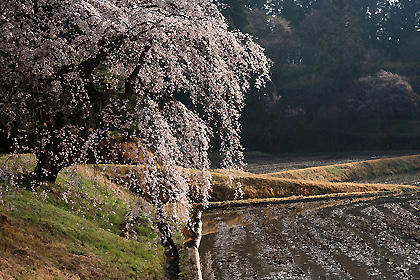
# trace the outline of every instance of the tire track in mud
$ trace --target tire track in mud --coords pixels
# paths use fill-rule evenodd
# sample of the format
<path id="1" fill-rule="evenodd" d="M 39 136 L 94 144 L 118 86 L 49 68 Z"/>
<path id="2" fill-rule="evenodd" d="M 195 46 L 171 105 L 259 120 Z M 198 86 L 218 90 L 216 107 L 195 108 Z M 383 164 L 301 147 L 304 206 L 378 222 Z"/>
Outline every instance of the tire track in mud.
<path id="1" fill-rule="evenodd" d="M 203 237 L 199 254 L 204 255 L 207 251 L 211 252 L 216 279 L 420 279 L 420 217 L 419 208 L 420 194 L 396 197 L 380 198 L 369 201 L 348 202 L 328 208 L 330 201 L 325 202 L 289 203 L 265 206 L 241 208 L 233 210 L 210 211 L 211 220 L 214 216 L 214 230 Z M 238 222 L 231 224 L 227 219 L 232 212 L 239 216 Z"/>

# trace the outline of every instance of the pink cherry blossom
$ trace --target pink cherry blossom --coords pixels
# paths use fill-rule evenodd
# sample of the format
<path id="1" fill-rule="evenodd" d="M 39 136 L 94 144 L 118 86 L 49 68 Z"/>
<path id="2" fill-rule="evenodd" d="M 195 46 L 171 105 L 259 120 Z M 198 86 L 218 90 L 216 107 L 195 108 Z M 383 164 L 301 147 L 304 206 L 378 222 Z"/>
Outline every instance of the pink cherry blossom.
<path id="1" fill-rule="evenodd" d="M 252 37 L 237 30 L 230 31 L 217 5 L 211 0 L 5 0 L 0 2 L 0 101 L 1 121 L 15 141 L 15 152 L 33 152 L 37 158 L 36 176 L 39 181 L 54 181 L 60 169 L 79 163 L 106 163 L 111 161 L 101 153 L 101 145 L 112 138 L 112 132 L 117 132 L 125 138 L 137 141 L 139 155 L 136 164 L 143 167 L 141 176 L 130 184 L 134 186 L 145 185 L 152 203 L 161 208 L 164 203 L 178 203 L 187 205 L 194 201 L 207 201 L 211 180 L 208 155 L 213 136 L 220 137 L 223 168 L 242 168 L 243 162 L 239 119 L 244 103 L 244 95 L 253 83 L 258 88 L 263 87 L 268 80 L 271 61 L 265 56 L 261 47 L 254 42 Z M 200 185 L 200 190 L 193 198 L 188 187 L 192 184 Z M 119 151 L 107 146 L 108 154 L 116 155 Z M 190 169 L 199 171 L 191 175 Z"/>

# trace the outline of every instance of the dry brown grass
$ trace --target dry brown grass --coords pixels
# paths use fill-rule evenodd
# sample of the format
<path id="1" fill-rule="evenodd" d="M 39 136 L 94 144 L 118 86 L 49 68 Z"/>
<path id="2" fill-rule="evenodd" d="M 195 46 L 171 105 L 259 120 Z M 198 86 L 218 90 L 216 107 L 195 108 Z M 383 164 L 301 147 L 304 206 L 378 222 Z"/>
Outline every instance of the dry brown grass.
<path id="1" fill-rule="evenodd" d="M 372 160 L 325 166 L 316 167 L 294 170 L 273 173 L 265 174 L 267 176 L 278 178 L 282 178 L 303 180 L 307 180 L 323 182 L 348 182 L 390 174 L 402 173 L 420 169 L 420 155 L 414 155 L 410 156 L 407 156 L 392 158 Z"/>
<path id="2" fill-rule="evenodd" d="M 243 199 L 272 198 L 276 198 L 294 196 L 301 196 L 322 195 L 334 193 L 346 193 L 379 191 L 383 192 L 407 190 L 418 190 L 418 187 L 412 186 L 404 186 L 392 184 L 379 184 L 357 183 L 348 182 L 382 175 L 400 173 L 416 170 L 420 170 L 420 155 L 374 160 L 302 169 L 265 174 L 254 174 L 246 172 L 237 172 L 233 175 L 239 175 L 235 182 L 239 181 L 242 185 Z M 219 170 L 215 170 L 212 174 L 213 178 L 213 184 L 211 194 L 211 201 L 235 200 L 235 188 L 226 184 L 230 176 Z"/>

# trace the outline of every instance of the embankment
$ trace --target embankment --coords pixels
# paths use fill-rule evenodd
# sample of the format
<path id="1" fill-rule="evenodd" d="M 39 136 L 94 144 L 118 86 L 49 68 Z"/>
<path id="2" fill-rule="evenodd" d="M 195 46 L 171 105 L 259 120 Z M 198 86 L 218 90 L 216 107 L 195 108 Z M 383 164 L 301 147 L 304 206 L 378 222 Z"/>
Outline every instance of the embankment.
<path id="1" fill-rule="evenodd" d="M 211 201 L 215 201 L 234 200 L 239 191 L 234 187 L 239 181 L 242 186 L 241 190 L 243 199 L 266 198 L 276 198 L 292 196 L 302 196 L 321 195 L 335 193 L 372 192 L 395 192 L 403 190 L 417 190 L 419 187 L 406 185 L 384 184 L 354 183 L 351 181 L 358 181 L 384 175 L 409 172 L 411 171 L 420 170 L 420 155 L 400 157 L 365 161 L 302 169 L 287 171 L 265 174 L 256 174 L 245 172 L 235 172 L 235 178 L 232 185 L 226 184 L 229 180 L 230 175 L 225 172 L 227 171 L 217 170 L 213 171 L 213 185 L 211 193 Z"/>
<path id="2" fill-rule="evenodd" d="M 403 173 L 418 170 L 420 170 L 420 155 L 412 155 L 408 156 L 371 160 L 339 164 L 328 166 L 323 166 L 279 172 L 264 174 L 267 176 L 277 178 L 308 180 L 322 182 L 350 182 L 391 174 Z"/>

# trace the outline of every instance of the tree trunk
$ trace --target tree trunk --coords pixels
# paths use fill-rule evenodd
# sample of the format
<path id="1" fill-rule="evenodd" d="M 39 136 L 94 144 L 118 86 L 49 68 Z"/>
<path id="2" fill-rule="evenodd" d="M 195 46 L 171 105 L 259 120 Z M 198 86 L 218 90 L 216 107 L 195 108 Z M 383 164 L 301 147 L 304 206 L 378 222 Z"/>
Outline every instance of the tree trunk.
<path id="1" fill-rule="evenodd" d="M 49 143 L 45 148 L 45 149 L 36 154 L 37 162 L 36 167 L 34 171 L 35 179 L 41 182 L 55 182 L 55 181 L 60 170 L 62 164 L 55 158 L 59 158 L 58 152 L 56 148 L 53 143 Z"/>
<path id="2" fill-rule="evenodd" d="M 65 165 L 66 161 L 69 162 L 70 158 L 64 158 L 65 153 L 62 141 L 64 140 L 57 135 L 64 126 L 64 119 L 50 114 L 47 107 L 46 109 L 43 105 L 39 110 L 39 118 L 35 123 L 37 127 L 36 129 L 34 143 L 35 148 L 34 150 L 37 160 L 37 164 L 34 172 L 34 176 L 37 181 L 44 182 L 54 182 L 56 179 L 59 172 Z"/>

